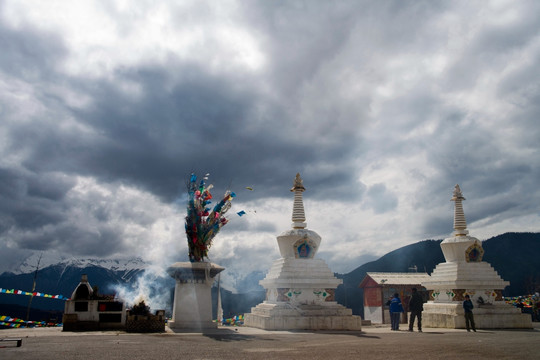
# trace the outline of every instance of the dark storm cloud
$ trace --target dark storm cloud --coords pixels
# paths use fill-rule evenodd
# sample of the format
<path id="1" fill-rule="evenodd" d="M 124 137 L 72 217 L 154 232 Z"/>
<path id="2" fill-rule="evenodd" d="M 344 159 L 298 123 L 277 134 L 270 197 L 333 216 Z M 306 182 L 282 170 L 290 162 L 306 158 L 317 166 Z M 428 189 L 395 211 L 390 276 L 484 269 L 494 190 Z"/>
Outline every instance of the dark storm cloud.
<path id="1" fill-rule="evenodd" d="M 523 215 L 530 212 L 537 205 L 523 206 L 518 206 L 519 203 L 525 204 L 529 203 L 526 189 L 531 192 L 537 194 L 537 190 L 531 186 L 533 182 L 540 180 L 538 176 L 538 160 L 531 158 L 525 158 L 503 148 L 499 137 L 493 137 L 492 129 L 479 126 L 474 122 L 455 123 L 440 129 L 432 142 L 428 157 L 429 163 L 437 169 L 437 175 L 432 177 L 421 193 L 417 194 L 416 201 L 417 208 L 438 208 L 451 198 L 454 183 L 459 183 L 465 196 L 468 200 L 465 205 L 467 218 L 469 223 L 505 212 L 508 217 Z M 452 228 L 445 224 L 438 214 L 430 214 L 431 219 L 427 219 L 424 229 L 428 234 L 439 234 L 435 228 L 440 225 L 440 231 L 450 232 Z M 448 208 L 448 217 L 452 218 L 452 210 Z"/>
<path id="2" fill-rule="evenodd" d="M 53 69 L 57 64 L 67 54 L 67 50 L 61 40 L 60 35 L 50 32 L 39 31 L 35 28 L 29 27 L 19 30 L 14 30 L 5 26 L 0 21 L 0 47 L 2 51 L 0 58 L 0 69 L 6 74 L 24 79 L 33 80 L 44 77 L 49 77 L 49 70 Z"/>
<path id="3" fill-rule="evenodd" d="M 356 193 L 350 189 L 357 172 L 346 164 L 355 156 L 356 130 L 349 127 L 347 119 L 337 122 L 333 114 L 322 114 L 299 127 L 294 116 L 284 109 L 282 104 L 264 96 L 258 87 L 235 77 L 211 74 L 199 65 L 171 58 L 166 66 L 122 67 L 115 72 L 113 80 L 83 78 L 65 75 L 54 69 L 68 53 L 59 38 L 46 33 L 6 31 L 1 38 L 10 55 L 1 63 L 4 74 L 23 78 L 31 71 L 36 102 L 45 109 L 23 122 L 17 121 L 16 112 L 7 113 L 8 125 L 4 129 L 11 140 L 9 146 L 12 152 L 22 154 L 22 172 L 34 175 L 9 180 L 11 188 L 16 187 L 18 192 L 4 194 L 11 197 L 2 206 L 2 236 L 21 248 L 40 249 L 52 248 L 77 254 L 104 255 L 121 251 L 127 244 L 122 240 L 123 232 L 109 224 L 113 215 L 105 205 L 88 206 L 76 201 L 64 202 L 64 195 L 74 184 L 73 176 L 90 176 L 106 184 L 131 184 L 156 194 L 166 202 L 174 202 L 185 190 L 184 183 L 193 170 L 200 175 L 209 172 L 216 189 L 238 189 L 239 201 L 266 197 L 290 197 L 288 190 L 297 171 L 303 174 L 311 196 L 353 199 Z M 78 97 L 90 98 L 89 107 L 74 107 L 48 88 L 59 83 Z M 129 216 L 129 208 L 123 208 L 114 216 L 131 220 L 143 226 L 150 226 L 154 220 Z M 82 206 L 92 225 L 88 227 L 69 216 L 72 211 Z M 249 230 L 275 231 L 275 225 L 262 221 Z M 123 82 L 141 91 L 140 96 L 121 86 Z M 67 181 L 58 181 L 47 174 L 65 174 Z M 322 137 L 313 136 L 312 128 L 325 129 Z M 253 192 L 240 191 L 246 186 L 255 187 Z M 325 190 L 329 187 L 335 189 L 331 194 Z M 326 45 L 334 47 L 330 38 Z M 305 131 L 312 136 L 302 136 Z M 305 63 L 300 67 L 312 66 Z"/>
<path id="4" fill-rule="evenodd" d="M 286 96 L 295 94 L 299 86 L 310 81 L 321 66 L 338 52 L 347 40 L 352 27 L 357 21 L 354 15 L 360 9 L 342 4 L 335 5 L 328 3 L 317 3 L 295 2 L 291 3 L 277 2 L 248 3 L 245 11 L 255 29 L 260 29 L 259 34 L 271 56 L 275 60 L 272 64 L 272 80 L 276 87 L 284 91 Z"/>
<path id="5" fill-rule="evenodd" d="M 116 82 L 128 80 L 143 87 L 143 99 L 134 99 L 116 88 L 116 83 L 70 78 L 57 74 L 55 79 L 93 98 L 93 108 L 83 110 L 63 108 L 57 116 L 73 116 L 96 131 L 95 137 L 66 131 L 35 120 L 35 127 L 29 127 L 27 123 L 12 126 L 9 133 L 18 147 L 27 147 L 32 153 L 23 164 L 33 171 L 62 171 L 97 176 L 107 181 L 119 179 L 144 187 L 170 200 L 184 190 L 182 184 L 191 171 L 212 172 L 216 178 L 238 186 L 249 184 L 258 186 L 258 196 L 274 194 L 283 182 L 289 183 L 294 175 L 289 169 L 293 168 L 310 176 L 313 184 L 329 183 L 337 188 L 352 179 L 354 172 L 344 166 L 352 153 L 353 135 L 348 142 L 343 136 L 343 127 L 328 126 L 324 139 L 303 139 L 294 135 L 299 130 L 290 116 L 281 111 L 278 104 L 272 104 L 257 94 L 257 90 L 248 84 L 236 91 L 235 78 L 221 78 L 210 75 L 196 65 L 172 62 L 168 68 L 176 68 L 181 75 L 180 81 L 167 90 L 163 84 L 169 84 L 170 71 L 163 68 L 126 69 L 115 74 Z M 28 57 L 23 46 L 12 47 L 11 56 L 27 59 L 25 68 L 35 68 L 45 87 L 53 69 L 39 69 L 46 65 L 59 61 L 62 53 L 56 50 L 62 47 L 58 40 L 48 36 L 36 40 L 31 32 L 29 40 L 12 39 L 7 31 L 3 39 L 10 44 L 37 42 L 41 46 L 31 47 L 33 57 Z M 322 173 L 318 164 L 332 164 L 331 173 Z M 39 96 L 46 101 L 56 100 L 45 89 Z M 334 118 L 312 119 L 316 123 L 333 123 Z M 254 110 L 261 104 L 268 110 L 262 113 Z M 31 62 L 35 56 L 37 64 Z"/>
<path id="6" fill-rule="evenodd" d="M 433 215 L 428 217 L 423 221 L 422 228 L 422 233 L 425 234 L 425 239 L 430 239 L 428 238 L 434 237 L 437 239 L 449 237 L 453 230 L 453 214 L 449 206 L 446 216 L 444 214 L 438 215 Z"/>
<path id="7" fill-rule="evenodd" d="M 82 194 L 80 189 L 73 190 L 74 182 L 62 176 L 44 174 L 25 177 L 12 172 L 1 171 L 0 179 L 7 175 L 10 181 L 1 181 L 5 186 L 0 194 L 1 203 L 0 226 L 0 239 L 16 248 L 38 250 L 54 249 L 59 252 L 80 256 L 110 256 L 124 253 L 131 245 L 132 238 L 126 228 L 131 224 L 150 228 L 157 220 L 151 210 L 141 211 L 141 204 L 134 203 L 132 198 L 129 203 L 121 199 L 122 194 L 113 194 L 112 192 L 92 191 Z M 36 182 L 47 186 L 36 187 Z"/>
<path id="8" fill-rule="evenodd" d="M 279 113 L 279 109 L 257 115 L 253 108 L 264 100 L 249 87 L 235 91 L 232 82 L 236 80 L 211 77 L 196 67 L 171 64 L 187 75 L 169 90 L 163 88 L 169 74 L 162 69 L 127 71 L 116 75 L 117 82 L 128 80 L 141 86 L 143 93 L 141 98 L 134 99 L 118 90 L 113 83 L 100 82 L 84 86 L 95 102 L 90 109 L 71 111 L 78 120 L 95 130 L 95 138 L 66 136 L 55 129 L 42 129 L 31 132 L 22 127 L 14 134 L 32 141 L 32 154 L 24 164 L 34 171 L 64 171 L 98 176 L 106 181 L 119 179 L 146 188 L 170 201 L 184 191 L 183 183 L 193 169 L 202 175 L 209 170 L 213 179 L 223 179 L 217 185 L 243 187 L 251 184 L 258 188 L 256 196 L 277 195 L 276 190 L 291 182 L 294 175 L 289 169 L 295 168 L 310 175 L 312 184 L 324 183 L 344 188 L 355 172 L 345 166 L 352 155 L 352 135 L 349 139 L 341 137 L 342 128 L 328 129 L 327 137 L 339 136 L 341 141 L 326 141 L 297 138 L 292 120 Z M 324 173 L 316 166 L 320 163 L 334 164 L 331 173 Z M 332 119 L 314 119 L 318 122 L 330 122 Z M 317 167 L 317 171 L 311 171 L 311 167 Z"/>
<path id="9" fill-rule="evenodd" d="M 448 138 L 449 143 L 441 142 L 438 149 L 432 152 L 432 162 L 437 168 L 439 172 L 438 176 L 432 179 L 433 183 L 420 195 L 419 200 L 423 207 L 437 206 L 434 200 L 440 201 L 451 197 L 452 181 L 459 183 L 468 201 L 466 214 L 469 222 L 496 216 L 500 220 L 504 219 L 499 215 L 506 214 L 507 219 L 528 214 L 538 206 L 530 201 L 530 196 L 537 197 L 539 193 L 532 184 L 540 180 L 537 160 L 518 156 L 513 156 L 501 149 L 498 141 L 492 141 L 490 136 L 486 133 L 476 136 L 469 135 L 466 141 L 457 135 Z"/>
<path id="10" fill-rule="evenodd" d="M 29 197 L 40 198 L 53 201 L 59 201 L 63 199 L 67 191 L 73 187 L 74 183 L 71 179 L 59 174 L 41 174 L 38 176 L 27 177 L 27 193 Z"/>
<path id="11" fill-rule="evenodd" d="M 286 95 L 296 91 L 299 84 L 309 83 L 325 64 L 354 47 L 354 53 L 360 62 L 347 65 L 360 69 L 368 64 L 372 56 L 387 52 L 398 53 L 402 50 L 409 51 L 411 46 L 425 46 L 428 39 L 435 35 L 433 31 L 423 31 L 433 20 L 436 13 L 444 10 L 447 5 L 443 2 L 425 2 L 405 3 L 401 1 L 365 2 L 290 1 L 266 2 L 248 2 L 243 9 L 251 25 L 257 32 L 272 55 L 274 68 L 272 73 L 275 86 L 285 91 Z M 360 40 L 351 44 L 351 38 Z"/>
<path id="12" fill-rule="evenodd" d="M 398 204 L 398 200 L 395 194 L 388 190 L 384 184 L 380 183 L 379 184 L 375 184 L 369 187 L 365 195 L 365 200 L 364 205 L 368 208 L 372 208 L 375 214 L 381 214 L 395 209 Z"/>
<path id="13" fill-rule="evenodd" d="M 72 181 L 56 174 L 30 174 L 21 172 L 11 169 L 4 169 L 0 168 L 0 221 L 2 232 L 6 232 L 13 228 L 27 230 L 31 230 L 42 227 L 48 224 L 53 225 L 65 220 L 62 201 L 65 194 L 70 190 L 73 185 Z"/>
<path id="14" fill-rule="evenodd" d="M 487 69 L 506 69 L 512 67 L 512 62 L 523 59 L 515 59 L 515 55 L 527 50 L 537 39 L 540 28 L 536 15 L 540 10 L 540 3 L 532 1 L 521 3 L 522 7 L 509 8 L 504 12 L 505 17 L 515 17 L 514 21 L 508 21 L 489 18 L 484 19 L 479 15 L 478 20 L 483 23 L 482 31 L 477 31 L 471 24 L 470 43 L 462 55 L 455 59 L 453 66 L 449 69 L 448 84 L 450 89 L 471 87 Z M 519 66 L 519 72 L 526 71 L 528 67 Z"/>
<path id="15" fill-rule="evenodd" d="M 413 42 L 407 42 L 408 54 L 422 54 L 430 47 L 440 52 L 454 31 L 461 32 L 469 37 L 462 50 L 446 61 L 447 67 L 435 78 L 427 76 L 416 82 L 404 98 L 394 97 L 381 112 L 381 116 L 390 119 L 392 126 L 374 142 L 382 147 L 380 155 L 389 158 L 413 158 L 415 153 L 426 153 L 427 163 L 419 164 L 419 169 L 426 167 L 431 168 L 430 177 L 424 177 L 421 170 L 416 170 L 417 178 L 425 184 L 413 198 L 416 209 L 437 209 L 448 212 L 446 221 L 442 213 L 431 211 L 418 221 L 425 233 L 430 235 L 447 234 L 452 231 L 453 203 L 449 202 L 454 184 L 459 182 L 468 200 L 465 204 L 468 223 L 483 219 L 485 225 L 537 212 L 537 207 L 531 199 L 537 199 L 540 194 L 532 183 L 540 181 L 537 142 L 539 135 L 536 120 L 540 114 L 538 103 L 539 94 L 538 75 L 539 52 L 536 45 L 540 28 L 533 11 L 526 6 L 500 11 L 516 20 L 476 16 L 483 11 L 472 6 L 470 16 L 478 21 L 464 22 L 447 30 L 448 38 L 441 31 L 425 34 L 430 28 L 418 23 L 413 32 L 405 31 L 403 35 L 422 34 L 419 38 L 427 41 L 423 47 Z M 486 102 L 487 106 L 502 107 L 503 111 L 497 112 L 490 108 L 482 109 L 470 98 L 476 97 L 485 102 L 495 90 L 494 102 Z M 434 128 L 422 137 L 411 135 L 416 131 L 430 127 Z M 406 21 L 391 26 L 408 26 Z M 441 20 L 438 13 L 431 21 Z M 491 80 L 493 87 L 483 84 Z M 463 102 L 453 101 L 453 96 Z M 457 38 L 448 44 L 456 44 Z"/>
<path id="16" fill-rule="evenodd" d="M 0 24 L 1 155 L 0 170 L 0 239 L 14 247 L 63 251 L 98 256 L 126 252 L 140 239 L 130 235 L 129 225 L 148 230 L 159 222 L 158 208 L 181 203 L 189 173 L 209 174 L 216 198 L 229 188 L 237 193 L 236 206 L 279 198 L 290 200 L 293 177 L 300 171 L 306 187 L 305 198 L 319 202 L 337 201 L 337 212 L 356 204 L 351 215 L 365 221 L 346 229 L 347 242 L 356 240 L 359 230 L 380 238 L 388 237 L 382 218 L 391 211 L 393 224 L 415 222 L 415 230 L 427 238 L 451 232 L 453 211 L 450 196 L 457 182 L 464 192 L 467 221 L 490 223 L 538 212 L 540 169 L 538 150 L 540 104 L 538 32 L 538 3 L 520 3 L 513 6 L 464 2 L 301 2 L 255 1 L 239 5 L 237 10 L 220 12 L 203 2 L 171 9 L 160 30 L 146 31 L 146 12 L 127 12 L 111 3 L 96 11 L 112 23 L 109 33 L 97 41 L 87 29 L 53 24 L 67 19 L 47 18 L 42 30 L 31 14 L 18 14 L 23 20 Z M 224 20 L 226 37 L 238 31 L 251 38 L 262 60 L 248 70 L 226 57 L 239 51 L 233 41 L 221 38 Z M 275 233 L 283 229 L 269 219 L 251 214 L 250 221 L 230 221 L 229 232 Z M 206 44 L 184 49 L 162 46 L 163 40 Z M 149 44 L 139 47 L 129 36 L 141 26 Z M 190 57 L 189 52 L 205 48 L 203 57 Z M 128 58 L 117 55 L 134 50 Z M 123 185 L 134 193 L 121 192 Z"/>
<path id="17" fill-rule="evenodd" d="M 120 240 L 123 235 L 119 229 L 111 225 L 104 223 L 93 229 L 86 229 L 78 224 L 70 223 L 63 223 L 58 226 L 43 228 L 40 230 L 28 233 L 24 233 L 16 237 L 17 242 L 20 248 L 39 250 L 45 250 L 54 249 L 61 253 L 68 253 L 80 256 L 88 256 L 88 255 L 108 257 L 112 254 L 118 254 L 124 249 L 123 244 Z"/>

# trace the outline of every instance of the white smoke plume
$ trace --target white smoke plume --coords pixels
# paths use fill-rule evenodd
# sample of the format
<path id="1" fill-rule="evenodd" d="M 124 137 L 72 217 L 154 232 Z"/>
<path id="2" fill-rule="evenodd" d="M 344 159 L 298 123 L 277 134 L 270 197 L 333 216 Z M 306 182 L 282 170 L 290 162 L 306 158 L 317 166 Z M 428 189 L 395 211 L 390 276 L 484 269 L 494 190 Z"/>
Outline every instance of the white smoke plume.
<path id="1" fill-rule="evenodd" d="M 159 310 L 171 310 L 171 292 L 174 288 L 174 281 L 166 272 L 165 268 L 157 265 L 150 265 L 138 276 L 134 284 L 116 287 L 117 296 L 125 302 L 128 308 L 143 301 L 150 307 L 152 311 Z"/>

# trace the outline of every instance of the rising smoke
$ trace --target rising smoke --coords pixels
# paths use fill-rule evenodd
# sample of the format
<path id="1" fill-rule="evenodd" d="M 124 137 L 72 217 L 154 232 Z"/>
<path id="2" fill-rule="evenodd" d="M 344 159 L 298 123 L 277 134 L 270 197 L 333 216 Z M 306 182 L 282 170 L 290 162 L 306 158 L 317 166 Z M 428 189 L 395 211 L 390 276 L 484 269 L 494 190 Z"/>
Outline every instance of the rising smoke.
<path id="1" fill-rule="evenodd" d="M 172 292 L 174 288 L 174 281 L 166 272 L 164 267 L 153 264 L 149 266 L 136 278 L 135 282 L 130 285 L 117 286 L 115 289 L 118 297 L 126 302 L 126 306 L 129 308 L 138 303 L 144 301 L 149 306 L 152 311 L 161 310 L 169 311 L 172 307 Z"/>

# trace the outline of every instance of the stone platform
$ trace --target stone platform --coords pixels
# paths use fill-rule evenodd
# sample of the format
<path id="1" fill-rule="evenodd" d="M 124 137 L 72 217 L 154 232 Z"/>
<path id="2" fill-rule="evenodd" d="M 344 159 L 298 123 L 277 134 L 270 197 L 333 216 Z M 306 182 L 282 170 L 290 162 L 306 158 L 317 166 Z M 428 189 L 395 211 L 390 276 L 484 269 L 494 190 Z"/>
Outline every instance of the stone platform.
<path id="1" fill-rule="evenodd" d="M 176 262 L 167 269 L 168 274 L 176 280 L 173 309 L 173 315 L 171 320 L 168 324 L 171 329 L 175 329 L 182 330 L 189 329 L 201 331 L 218 327 L 216 323 L 212 321 L 212 309 L 211 288 L 216 275 L 225 269 L 218 265 L 208 262 Z"/>
<path id="2" fill-rule="evenodd" d="M 261 285 L 267 289 L 267 296 L 264 302 L 251 309 L 251 313 L 245 315 L 245 325 L 268 330 L 290 329 L 318 330 L 360 330 L 362 323 L 361 317 L 352 315 L 352 311 L 334 301 L 335 288 L 343 281 L 336 278 L 323 260 L 319 259 L 298 259 L 289 257 L 279 259 L 274 262 L 265 279 L 260 281 Z"/>
<path id="3" fill-rule="evenodd" d="M 475 324 L 477 329 L 507 329 L 511 328 L 528 329 L 532 329 L 531 314 L 522 314 L 519 309 L 504 303 L 502 304 L 497 304 L 480 306 L 476 306 L 473 310 Z M 466 327 L 463 308 L 461 303 L 452 303 L 448 304 L 442 303 L 425 303 L 422 319 L 423 327 L 438 328 L 446 328 L 465 329 Z"/>
<path id="4" fill-rule="evenodd" d="M 271 304 L 263 303 L 252 309 L 250 314 L 245 314 L 245 322 L 252 327 L 268 330 L 280 330 L 284 329 L 295 330 L 360 330 L 362 326 L 362 321 L 361 317 L 352 315 L 352 311 L 338 304 L 329 304 L 328 306 L 314 305 L 303 305 L 293 306 L 289 304 Z"/>

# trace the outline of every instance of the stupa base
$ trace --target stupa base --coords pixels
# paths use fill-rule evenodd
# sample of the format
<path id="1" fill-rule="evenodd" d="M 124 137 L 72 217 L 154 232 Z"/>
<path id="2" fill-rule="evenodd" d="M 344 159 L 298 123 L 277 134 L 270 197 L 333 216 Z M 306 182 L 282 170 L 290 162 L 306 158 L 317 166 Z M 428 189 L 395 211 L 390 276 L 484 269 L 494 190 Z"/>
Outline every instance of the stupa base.
<path id="1" fill-rule="evenodd" d="M 176 282 L 173 307 L 173 315 L 171 321 L 167 324 L 171 330 L 184 330 L 203 331 L 207 329 L 216 329 L 218 324 L 212 321 L 212 305 L 211 288 L 216 275 L 225 269 L 221 266 L 208 262 L 179 262 L 172 265 L 167 270 L 170 276 L 175 278 Z"/>
<path id="2" fill-rule="evenodd" d="M 473 310 L 475 325 L 477 329 L 499 329 L 508 328 L 531 329 L 532 325 L 531 316 L 527 314 L 522 314 L 519 309 L 505 303 L 475 307 Z M 436 328 L 445 328 L 466 329 L 463 306 L 461 302 L 453 302 L 451 303 L 428 303 L 424 304 L 424 310 L 422 314 L 422 323 L 423 327 Z"/>
<path id="3" fill-rule="evenodd" d="M 275 304 L 263 303 L 251 309 L 251 313 L 245 314 L 244 319 L 244 325 L 246 326 L 268 330 L 361 330 L 362 320 L 360 316 L 352 315 L 352 311 L 338 304 L 318 305 L 299 305 L 294 307 L 289 304 Z"/>

